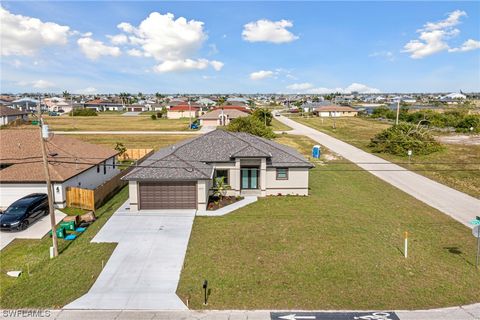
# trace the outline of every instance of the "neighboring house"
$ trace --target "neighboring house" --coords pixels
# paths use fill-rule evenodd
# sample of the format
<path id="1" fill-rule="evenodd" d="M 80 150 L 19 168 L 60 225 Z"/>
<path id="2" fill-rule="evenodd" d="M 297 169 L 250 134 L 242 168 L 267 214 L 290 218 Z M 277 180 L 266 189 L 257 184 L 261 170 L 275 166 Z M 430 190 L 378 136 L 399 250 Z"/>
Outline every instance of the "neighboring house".
<path id="1" fill-rule="evenodd" d="M 246 112 L 234 109 L 224 109 L 218 108 L 205 114 L 199 117 L 201 127 L 202 126 L 210 126 L 208 127 L 224 126 L 229 124 L 231 120 L 241 117 L 245 117 L 250 115 Z"/>
<path id="2" fill-rule="evenodd" d="M 245 106 L 249 104 L 249 101 L 247 99 L 238 97 L 229 97 L 231 98 L 227 98 L 226 102 L 227 106 L 228 104 L 233 105 L 245 105 Z"/>
<path id="3" fill-rule="evenodd" d="M 26 97 L 19 99 L 12 101 L 12 103 L 8 106 L 18 109 L 26 111 L 36 111 L 39 101 L 37 100 Z M 42 109 L 44 109 L 44 106 L 42 106 Z"/>
<path id="4" fill-rule="evenodd" d="M 52 98 L 47 98 L 43 99 L 44 104 L 45 104 L 49 111 L 62 112 L 69 113 L 72 109 L 72 107 L 70 103 L 66 101 L 65 100 L 64 98 L 54 97 Z"/>
<path id="5" fill-rule="evenodd" d="M 201 98 L 195 102 L 203 106 L 208 107 L 215 106 L 216 104 L 216 102 L 208 98 Z"/>
<path id="6" fill-rule="evenodd" d="M 200 110 L 200 108 L 196 106 L 191 106 L 183 104 L 171 107 L 167 110 L 167 118 L 170 119 L 174 119 L 187 118 L 191 117 L 194 118 L 198 117 Z"/>
<path id="7" fill-rule="evenodd" d="M 140 112 L 147 111 L 148 109 L 148 107 L 144 105 L 138 104 L 134 104 L 130 105 L 127 105 L 126 108 L 128 112 Z"/>
<path id="8" fill-rule="evenodd" d="M 50 174 L 52 181 L 54 198 L 56 207 L 64 208 L 66 201 L 66 187 L 77 187 L 89 189 L 94 189 L 105 182 L 109 180 L 120 172 L 115 159 L 118 152 L 108 148 L 61 135 L 55 135 L 48 139 L 47 145 Z M 41 146 L 39 140 L 39 130 L 23 129 L 15 130 L 0 130 L 0 143 L 1 147 L 0 160 L 0 207 L 4 208 L 23 196 L 36 192 L 47 193 L 42 157 Z"/>
<path id="9" fill-rule="evenodd" d="M 294 149 L 263 138 L 246 133 L 232 132 L 218 129 L 197 137 L 160 150 L 145 160 L 140 168 L 135 169 L 121 179 L 129 180 L 129 199 L 131 211 L 154 209 L 191 209 L 206 210 L 209 196 L 213 191 L 214 178 L 223 177 L 226 184 L 230 186 L 227 195 L 239 196 L 254 195 L 263 197 L 269 195 L 308 195 L 308 187 L 309 169 L 314 166 Z"/>
<path id="10" fill-rule="evenodd" d="M 97 111 L 120 111 L 124 110 L 124 105 L 120 103 L 109 101 L 111 100 L 97 99 L 86 101 L 83 106 L 86 108 L 93 109 Z"/>
<path id="11" fill-rule="evenodd" d="M 330 105 L 332 106 L 325 106 L 319 107 L 314 110 L 314 113 L 318 115 L 320 117 L 349 117 L 358 115 L 358 110 L 354 109 L 350 107 L 342 106 Z"/>
<path id="12" fill-rule="evenodd" d="M 12 122 L 20 119 L 24 121 L 28 121 L 28 112 L 19 110 L 4 106 L 0 106 L 0 124 L 1 126 L 6 125 Z M 3 153 L 3 148 L 2 151 Z"/>

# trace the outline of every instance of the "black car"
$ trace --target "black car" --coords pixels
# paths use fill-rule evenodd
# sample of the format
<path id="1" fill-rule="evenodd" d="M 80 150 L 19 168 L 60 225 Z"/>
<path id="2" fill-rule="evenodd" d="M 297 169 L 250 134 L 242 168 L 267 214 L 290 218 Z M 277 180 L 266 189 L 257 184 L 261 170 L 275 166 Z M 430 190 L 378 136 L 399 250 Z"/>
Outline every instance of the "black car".
<path id="1" fill-rule="evenodd" d="M 30 224 L 44 216 L 48 215 L 49 211 L 47 194 L 39 193 L 33 193 L 18 200 L 11 204 L 0 216 L 0 229 L 9 231 L 18 230 L 26 230 Z"/>

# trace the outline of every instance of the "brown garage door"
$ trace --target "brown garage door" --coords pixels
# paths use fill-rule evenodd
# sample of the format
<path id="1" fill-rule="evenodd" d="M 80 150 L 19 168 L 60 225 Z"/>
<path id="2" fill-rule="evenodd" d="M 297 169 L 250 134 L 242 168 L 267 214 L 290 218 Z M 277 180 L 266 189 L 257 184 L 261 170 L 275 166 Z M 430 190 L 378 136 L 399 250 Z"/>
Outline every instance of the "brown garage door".
<path id="1" fill-rule="evenodd" d="M 140 209 L 196 209 L 197 205 L 197 191 L 196 182 L 151 182 L 147 183 L 140 183 L 139 186 Z"/>

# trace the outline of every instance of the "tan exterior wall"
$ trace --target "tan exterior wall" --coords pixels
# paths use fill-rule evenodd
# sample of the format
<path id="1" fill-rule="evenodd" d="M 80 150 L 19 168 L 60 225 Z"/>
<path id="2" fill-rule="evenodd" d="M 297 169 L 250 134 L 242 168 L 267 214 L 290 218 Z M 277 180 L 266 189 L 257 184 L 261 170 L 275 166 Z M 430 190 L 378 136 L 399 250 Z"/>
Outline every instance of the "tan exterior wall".
<path id="1" fill-rule="evenodd" d="M 209 193 L 210 187 L 211 189 L 212 181 L 210 180 L 201 180 L 197 182 L 197 210 L 206 210 L 208 202 Z"/>
<path id="2" fill-rule="evenodd" d="M 186 118 L 190 117 L 190 111 L 172 111 L 168 110 L 167 113 L 167 118 L 170 119 L 175 119 Z M 193 118 L 198 117 L 198 111 L 191 110 L 191 117 Z"/>
<path id="3" fill-rule="evenodd" d="M 215 125 L 215 127 L 219 125 L 218 120 L 206 119 L 202 120 L 200 120 L 200 124 L 203 126 L 210 126 L 214 127 Z"/>
<path id="4" fill-rule="evenodd" d="M 288 173 L 288 180 L 276 180 L 276 168 L 267 168 L 266 173 L 266 195 L 276 195 L 280 194 L 285 195 L 308 195 L 308 188 L 309 170 L 306 168 L 289 168 Z"/>

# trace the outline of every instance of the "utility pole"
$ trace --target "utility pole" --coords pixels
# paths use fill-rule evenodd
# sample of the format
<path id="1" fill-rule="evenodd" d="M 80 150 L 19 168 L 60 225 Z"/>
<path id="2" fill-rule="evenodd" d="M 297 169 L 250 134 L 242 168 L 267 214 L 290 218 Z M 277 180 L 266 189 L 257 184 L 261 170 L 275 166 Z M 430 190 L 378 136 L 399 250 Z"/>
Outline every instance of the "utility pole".
<path id="1" fill-rule="evenodd" d="M 399 120 L 400 104 L 400 98 L 397 102 L 396 117 L 396 119 L 395 124 L 397 125 L 399 124 Z"/>
<path id="2" fill-rule="evenodd" d="M 189 114 L 189 129 L 193 128 L 192 127 L 192 122 L 191 107 L 191 103 L 190 98 L 188 98 Z"/>
<path id="3" fill-rule="evenodd" d="M 39 102 L 37 109 L 39 121 L 40 142 L 41 146 L 43 163 L 44 167 L 44 172 L 46 179 L 47 190 L 49 211 L 51 226 L 52 233 L 53 251 L 53 257 L 58 257 L 58 244 L 56 232 L 55 228 L 56 228 L 54 205 L 51 180 L 49 171 L 47 153 L 45 142 L 46 137 L 44 137 L 44 127 L 41 109 L 41 99 L 40 97 Z M 48 134 L 48 131 L 45 132 Z"/>

